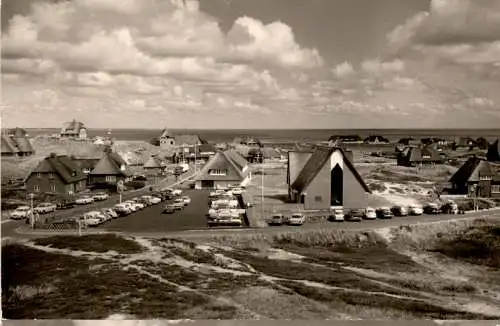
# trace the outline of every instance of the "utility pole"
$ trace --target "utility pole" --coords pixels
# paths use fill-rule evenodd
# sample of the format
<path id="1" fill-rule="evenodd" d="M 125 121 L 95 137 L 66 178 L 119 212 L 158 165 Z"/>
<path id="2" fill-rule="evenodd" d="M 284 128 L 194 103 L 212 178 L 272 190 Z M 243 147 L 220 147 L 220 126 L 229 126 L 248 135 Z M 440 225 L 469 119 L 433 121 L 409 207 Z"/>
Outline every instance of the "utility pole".
<path id="1" fill-rule="evenodd" d="M 264 168 L 262 164 L 261 165 L 261 174 L 262 182 L 261 199 L 261 214 L 263 220 L 265 218 L 264 213 Z"/>

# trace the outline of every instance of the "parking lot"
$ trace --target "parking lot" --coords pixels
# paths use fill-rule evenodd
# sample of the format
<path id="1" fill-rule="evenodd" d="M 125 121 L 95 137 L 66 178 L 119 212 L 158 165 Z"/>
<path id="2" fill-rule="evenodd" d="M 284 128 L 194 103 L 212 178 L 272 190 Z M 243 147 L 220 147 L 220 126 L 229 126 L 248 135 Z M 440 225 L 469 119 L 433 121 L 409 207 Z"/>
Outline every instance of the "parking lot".
<path id="1" fill-rule="evenodd" d="M 124 217 L 120 217 L 113 220 L 107 224 L 97 227 L 100 229 L 105 229 L 110 231 L 127 232 L 166 232 L 199 229 L 203 229 L 207 228 L 207 221 L 205 216 L 208 208 L 208 191 L 192 190 L 184 190 L 183 195 L 191 197 L 191 203 L 183 209 L 172 214 L 161 214 L 166 202 L 144 208 L 144 209 Z"/>

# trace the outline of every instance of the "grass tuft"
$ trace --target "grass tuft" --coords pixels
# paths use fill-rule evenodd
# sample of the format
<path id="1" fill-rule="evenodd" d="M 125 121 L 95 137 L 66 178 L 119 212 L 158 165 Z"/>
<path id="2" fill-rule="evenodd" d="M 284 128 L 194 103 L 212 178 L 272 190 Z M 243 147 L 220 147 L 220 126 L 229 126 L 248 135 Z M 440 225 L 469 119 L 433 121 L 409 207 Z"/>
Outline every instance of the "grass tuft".
<path id="1" fill-rule="evenodd" d="M 135 241 L 126 239 L 116 234 L 99 234 L 95 235 L 73 236 L 53 236 L 34 240 L 34 244 L 42 246 L 49 246 L 54 248 L 63 249 L 77 250 L 91 252 L 97 252 L 101 253 L 110 251 L 114 251 L 120 254 L 133 254 L 143 252 L 144 248 Z"/>

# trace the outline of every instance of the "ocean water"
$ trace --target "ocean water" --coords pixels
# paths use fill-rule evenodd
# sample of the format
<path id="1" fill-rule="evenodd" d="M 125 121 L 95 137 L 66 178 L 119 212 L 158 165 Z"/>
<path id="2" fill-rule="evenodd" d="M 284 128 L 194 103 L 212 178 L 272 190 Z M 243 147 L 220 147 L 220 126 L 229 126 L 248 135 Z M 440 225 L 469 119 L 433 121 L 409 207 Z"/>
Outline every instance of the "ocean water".
<path id="1" fill-rule="evenodd" d="M 382 135 L 392 141 L 396 141 L 401 138 L 406 137 L 420 138 L 429 137 L 440 137 L 444 138 L 463 137 L 470 137 L 474 138 L 483 137 L 491 141 L 500 137 L 500 129 L 385 129 L 375 129 L 371 130 L 365 129 L 286 129 L 263 130 L 265 129 L 213 130 L 206 130 L 192 129 L 188 130 L 172 129 L 170 131 L 173 135 L 178 134 L 196 134 L 209 142 L 231 142 L 234 138 L 239 137 L 251 136 L 259 139 L 263 142 L 271 142 L 275 143 L 325 141 L 329 139 L 332 135 L 358 135 L 364 138 L 372 134 Z M 112 137 L 118 140 L 141 141 L 147 141 L 154 137 L 158 137 L 161 133 L 161 129 L 111 129 Z M 59 133 L 59 129 L 54 128 L 52 129 L 26 129 L 30 137 L 45 134 L 49 135 Z M 88 137 L 101 136 L 105 136 L 107 129 L 87 129 Z"/>

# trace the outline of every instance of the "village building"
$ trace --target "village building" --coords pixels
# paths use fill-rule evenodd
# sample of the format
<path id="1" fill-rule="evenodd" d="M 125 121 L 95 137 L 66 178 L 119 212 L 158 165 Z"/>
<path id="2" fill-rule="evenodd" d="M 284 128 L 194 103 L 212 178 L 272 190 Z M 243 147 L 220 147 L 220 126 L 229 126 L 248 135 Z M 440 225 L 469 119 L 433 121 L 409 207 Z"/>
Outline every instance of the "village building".
<path id="1" fill-rule="evenodd" d="M 370 135 L 370 136 L 364 139 L 364 143 L 367 144 L 387 144 L 391 142 L 386 138 L 380 135 Z"/>
<path id="2" fill-rule="evenodd" d="M 99 162 L 100 158 L 78 158 L 74 156 L 71 156 L 71 159 L 78 165 L 82 172 L 84 174 L 88 176 L 90 173 L 94 168 L 98 162 Z"/>
<path id="3" fill-rule="evenodd" d="M 54 153 L 40 162 L 35 169 L 33 169 L 25 179 L 25 183 L 27 192 L 40 193 L 50 193 L 64 195 L 72 195 L 84 190 L 86 187 L 87 176 L 83 173 L 76 162 L 66 155 L 58 155 Z"/>
<path id="4" fill-rule="evenodd" d="M 243 145 L 255 148 L 259 148 L 263 147 L 263 146 L 262 142 L 258 139 L 253 137 L 238 137 L 234 139 L 233 144 L 242 145 Z"/>
<path id="5" fill-rule="evenodd" d="M 466 148 L 473 149 L 475 146 L 476 148 L 476 142 L 473 138 L 469 137 L 457 137 L 454 142 L 454 147 L 458 149 L 459 148 Z"/>
<path id="6" fill-rule="evenodd" d="M 451 178 L 450 182 L 452 185 L 452 193 L 457 194 L 490 198 L 500 198 L 500 177 L 499 166 L 496 166 L 484 159 L 474 156 L 466 161 Z"/>
<path id="7" fill-rule="evenodd" d="M 89 174 L 89 184 L 94 187 L 99 186 L 117 186 L 119 182 L 127 182 L 132 180 L 132 174 L 129 170 L 127 163 L 120 155 L 112 151 L 111 147 L 106 147 L 102 156 L 93 169 Z"/>
<path id="8" fill-rule="evenodd" d="M 500 163 L 500 139 L 498 139 L 489 145 L 488 151 L 486 156 L 488 161 L 498 163 Z"/>
<path id="9" fill-rule="evenodd" d="M 29 139 L 25 130 L 21 128 L 15 128 L 6 131 L 2 133 L 1 140 L 1 157 L 24 157 L 34 155 L 35 151 Z"/>
<path id="10" fill-rule="evenodd" d="M 188 163 L 201 162 L 207 162 L 210 158 L 216 154 L 216 150 L 213 144 L 204 143 L 203 144 L 192 146 L 187 146 L 179 149 L 177 156 L 179 157 L 180 161 Z"/>
<path id="11" fill-rule="evenodd" d="M 60 133 L 60 137 L 63 138 L 71 138 L 80 139 L 82 140 L 87 139 L 87 130 L 83 123 L 75 120 L 68 122 L 65 123 L 61 129 Z"/>
<path id="12" fill-rule="evenodd" d="M 238 184 L 244 186 L 248 185 L 251 180 L 251 172 L 247 162 L 239 153 L 234 150 L 228 150 L 224 151 L 220 151 L 210 158 L 209 160 L 202 168 L 195 177 L 195 189 L 215 189 L 221 187 L 226 187 L 230 185 Z"/>
<path id="13" fill-rule="evenodd" d="M 342 148 L 336 147 L 319 147 L 312 151 L 304 151 L 300 152 L 292 151 L 288 152 L 288 162 L 287 179 L 289 198 L 293 203 L 302 204 L 305 210 L 328 210 L 335 207 L 352 208 L 358 208 L 365 207 L 367 197 L 366 193 L 372 193 L 362 178 L 355 168 L 351 160 L 346 155 Z"/>
<path id="14" fill-rule="evenodd" d="M 404 149 L 404 146 L 420 146 L 422 141 L 411 137 L 406 137 L 398 140 L 398 145 L 403 147 Z"/>
<path id="15" fill-rule="evenodd" d="M 418 147 L 407 147 L 397 154 L 397 165 L 400 166 L 412 167 L 425 166 L 431 166 L 443 163 L 443 159 L 439 153 L 430 146 L 422 146 Z"/>
<path id="16" fill-rule="evenodd" d="M 161 160 L 155 155 L 153 155 L 149 157 L 149 158 L 145 163 L 143 167 L 147 176 L 154 176 L 162 174 L 162 173 L 164 169 L 161 163 Z"/>
<path id="17" fill-rule="evenodd" d="M 173 135 L 165 128 L 166 129 L 163 129 L 161 134 L 159 138 L 160 146 L 161 149 L 164 150 L 170 150 L 174 149 L 175 145 L 175 139 Z"/>

